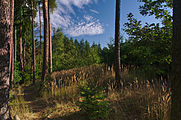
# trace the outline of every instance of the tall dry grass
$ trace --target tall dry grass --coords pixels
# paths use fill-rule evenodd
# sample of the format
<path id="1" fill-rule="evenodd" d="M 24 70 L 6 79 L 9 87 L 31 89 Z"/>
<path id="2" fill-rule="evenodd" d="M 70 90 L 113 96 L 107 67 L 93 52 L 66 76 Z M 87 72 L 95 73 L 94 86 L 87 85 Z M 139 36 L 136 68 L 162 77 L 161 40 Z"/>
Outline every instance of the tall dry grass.
<path id="1" fill-rule="evenodd" d="M 80 91 L 79 90 L 80 82 L 86 81 L 87 82 L 95 85 L 96 86 L 101 86 L 105 88 L 105 92 L 108 96 L 107 100 L 110 102 L 112 109 L 109 116 L 109 120 L 169 120 L 170 114 L 170 106 L 171 102 L 170 91 L 165 81 L 161 80 L 142 80 L 141 77 L 134 73 L 132 70 L 131 74 L 128 69 L 125 68 L 122 72 L 122 82 L 120 91 L 113 89 L 114 79 L 114 74 L 115 74 L 113 66 L 97 65 L 92 65 L 92 66 L 60 71 L 52 73 L 50 81 L 45 84 L 46 88 L 41 93 L 42 98 L 47 106 L 50 104 L 54 105 L 46 108 L 39 118 L 53 119 L 57 120 L 61 119 L 62 120 L 81 120 L 85 119 L 76 104 L 81 99 L 79 95 Z"/>
<path id="2" fill-rule="evenodd" d="M 113 109 L 110 115 L 109 120 L 169 120 L 170 114 L 170 108 L 171 100 L 170 91 L 167 85 L 164 80 L 160 79 L 161 80 L 142 80 L 140 76 L 133 72 L 130 73 L 128 69 L 125 68 L 122 72 L 122 88 L 118 91 L 113 89 L 115 69 L 111 66 L 95 65 L 96 66 L 85 67 L 78 69 L 73 69 L 66 71 L 62 71 L 53 73 L 51 77 L 52 79 L 50 87 L 53 95 L 57 94 L 59 99 L 64 96 L 66 101 L 70 100 L 74 102 L 78 100 L 79 89 L 78 89 L 80 81 L 86 81 L 93 84 L 97 86 L 103 86 L 106 88 L 105 91 L 108 95 L 108 99 Z M 60 90 L 66 93 L 55 93 Z M 72 99 L 66 99 L 70 97 Z M 64 101 L 61 98 L 60 101 Z M 141 80 L 137 79 L 140 78 Z"/>

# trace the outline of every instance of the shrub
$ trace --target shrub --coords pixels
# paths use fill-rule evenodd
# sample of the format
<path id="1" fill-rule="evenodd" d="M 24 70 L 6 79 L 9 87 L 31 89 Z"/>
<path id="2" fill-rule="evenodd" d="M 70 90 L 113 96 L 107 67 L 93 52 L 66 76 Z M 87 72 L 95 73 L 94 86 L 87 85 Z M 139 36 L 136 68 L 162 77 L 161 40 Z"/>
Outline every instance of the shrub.
<path id="1" fill-rule="evenodd" d="M 80 87 L 80 92 L 81 100 L 79 102 L 79 106 L 81 111 L 85 113 L 89 120 L 102 119 L 106 119 L 108 116 L 109 112 L 111 109 L 110 110 L 110 105 L 108 101 L 106 99 L 107 96 L 104 94 L 103 90 L 104 89 L 100 87 L 96 87 L 94 86 L 89 84 L 85 84 Z"/>
<path id="2" fill-rule="evenodd" d="M 21 75 L 21 71 L 19 70 L 19 66 L 20 62 L 15 62 L 14 65 L 14 81 L 13 81 L 16 86 L 16 83 L 20 82 L 22 79 Z"/>

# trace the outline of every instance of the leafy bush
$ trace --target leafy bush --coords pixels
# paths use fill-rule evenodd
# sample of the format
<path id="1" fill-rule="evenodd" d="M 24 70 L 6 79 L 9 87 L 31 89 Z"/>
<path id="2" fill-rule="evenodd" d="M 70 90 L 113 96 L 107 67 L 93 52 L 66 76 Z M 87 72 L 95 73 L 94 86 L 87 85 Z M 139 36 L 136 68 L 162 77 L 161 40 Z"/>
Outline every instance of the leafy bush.
<path id="1" fill-rule="evenodd" d="M 87 84 L 80 86 L 80 91 L 81 99 L 79 103 L 80 103 L 79 106 L 82 112 L 83 111 L 85 113 L 89 120 L 102 119 L 106 119 L 108 117 L 110 109 L 110 105 L 108 101 L 105 98 L 107 97 L 104 93 L 102 88 L 100 87 L 96 87 L 92 85 L 88 84 Z"/>
<path id="2" fill-rule="evenodd" d="M 21 75 L 21 71 L 19 70 L 19 66 L 20 62 L 15 62 L 14 65 L 14 77 L 13 75 L 14 79 L 14 82 L 13 80 L 14 84 L 15 84 L 21 81 L 22 79 Z"/>

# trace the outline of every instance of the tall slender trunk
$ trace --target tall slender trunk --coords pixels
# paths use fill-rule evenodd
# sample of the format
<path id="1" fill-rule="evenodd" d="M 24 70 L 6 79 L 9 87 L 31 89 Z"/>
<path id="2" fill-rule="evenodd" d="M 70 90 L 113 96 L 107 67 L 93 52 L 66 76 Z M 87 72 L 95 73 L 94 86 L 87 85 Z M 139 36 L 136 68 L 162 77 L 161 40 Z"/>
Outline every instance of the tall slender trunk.
<path id="1" fill-rule="evenodd" d="M 41 62 L 42 52 L 42 45 L 41 47 L 42 43 L 42 36 L 41 32 L 42 28 L 41 30 L 41 23 L 42 25 L 41 20 L 41 10 L 40 3 L 42 2 L 39 2 L 39 17 L 40 31 L 40 59 L 39 63 L 41 66 Z"/>
<path id="2" fill-rule="evenodd" d="M 11 119 L 10 115 L 9 104 L 9 83 L 10 75 L 11 57 L 11 42 L 12 36 L 11 29 L 11 9 L 12 1 L 10 0 L 0 0 L 0 120 L 9 120 Z"/>
<path id="3" fill-rule="evenodd" d="M 115 83 L 115 87 L 117 88 L 120 88 L 121 86 L 121 68 L 120 53 L 120 2 L 121 2 L 120 0 L 116 0 L 116 11 L 115 26 L 115 81 L 116 79 Z"/>
<path id="4" fill-rule="evenodd" d="M 48 0 L 48 13 L 49 27 L 49 73 L 52 73 L 52 45 L 51 32 L 51 24 L 50 11 L 50 0 Z"/>
<path id="5" fill-rule="evenodd" d="M 26 50 L 25 46 L 26 42 L 24 38 L 22 41 L 22 57 L 23 61 L 22 59 L 23 64 L 22 62 L 23 68 L 24 68 L 26 60 L 25 58 L 26 56 Z M 24 14 L 25 13 L 24 10 L 24 8 L 22 12 Z M 23 26 L 23 28 L 24 30 L 26 26 Z M 24 77 L 24 76 L 23 75 L 23 77 Z"/>
<path id="6" fill-rule="evenodd" d="M 48 22 L 48 0 L 43 0 L 43 10 L 44 24 L 44 50 L 43 63 L 42 76 L 42 80 L 43 82 L 46 77 L 47 79 L 48 73 L 48 62 L 49 52 L 48 54 L 49 48 L 49 38 L 48 40 L 49 36 L 49 32 L 48 27 L 49 29 Z"/>
<path id="7" fill-rule="evenodd" d="M 17 37 L 16 30 L 16 26 L 14 26 L 14 48 L 13 46 L 14 51 L 13 52 L 15 53 L 13 54 L 14 56 L 13 55 L 14 59 L 13 63 L 14 61 L 13 66 L 13 74 L 15 69 L 14 66 L 15 61 L 16 63 L 16 58 L 17 54 L 16 56 L 17 48 Z M 12 80 L 12 88 L 14 83 Z M 15 74 L 11 75 L 14 76 L 14 75 Z"/>
<path id="8" fill-rule="evenodd" d="M 20 67 L 20 71 L 23 71 L 23 59 L 22 50 L 23 52 L 22 45 L 22 8 L 21 6 L 20 10 L 21 8 L 20 13 L 21 11 L 20 16 L 20 31 L 19 36 L 20 34 L 19 39 L 19 53 Z"/>
<path id="9" fill-rule="evenodd" d="M 34 11 L 33 13 L 34 7 L 33 8 L 34 4 L 34 1 L 35 0 L 31 1 L 32 11 L 32 64 L 33 68 L 32 66 L 33 70 L 32 68 L 33 72 L 33 84 L 35 84 L 35 80 L 36 70 L 36 65 L 35 52 L 35 46 L 34 33 Z"/>
<path id="10" fill-rule="evenodd" d="M 16 29 L 16 25 L 14 28 L 14 61 L 18 60 L 16 58 L 17 54 L 16 56 L 17 48 L 17 38 Z"/>
<path id="11" fill-rule="evenodd" d="M 11 68 L 10 75 L 11 73 L 10 78 L 10 89 L 12 87 L 13 79 L 14 64 L 14 49 L 13 45 L 14 47 L 13 42 L 13 32 L 14 18 L 14 0 L 11 0 L 10 6 L 11 10 L 10 14 L 11 12 L 11 29 L 10 27 L 11 31 L 10 29 L 11 33 L 11 48 L 10 46 L 11 50 Z"/>
<path id="12" fill-rule="evenodd" d="M 23 68 L 25 66 L 26 62 L 26 42 L 24 38 L 23 43 Z"/>
<path id="13" fill-rule="evenodd" d="M 180 89 L 181 81 L 181 1 L 179 0 L 173 0 L 173 44 L 172 42 L 173 48 L 172 52 L 173 56 L 172 74 L 172 78 L 173 76 L 171 83 L 172 98 L 171 113 L 171 120 L 178 120 L 181 116 L 181 87 Z"/>

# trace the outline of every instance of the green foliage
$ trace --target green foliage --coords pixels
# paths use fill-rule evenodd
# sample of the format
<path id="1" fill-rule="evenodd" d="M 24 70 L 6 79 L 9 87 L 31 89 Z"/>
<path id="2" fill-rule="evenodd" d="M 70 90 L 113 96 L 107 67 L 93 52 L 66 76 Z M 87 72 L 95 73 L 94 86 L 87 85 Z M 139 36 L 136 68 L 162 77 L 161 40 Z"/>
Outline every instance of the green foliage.
<path id="1" fill-rule="evenodd" d="M 115 48 L 113 42 L 112 44 L 112 40 L 108 45 L 108 47 L 104 47 L 101 51 L 101 62 L 102 62 L 110 66 L 112 66 L 114 63 L 114 50 Z"/>
<path id="2" fill-rule="evenodd" d="M 106 99 L 107 96 L 104 93 L 102 88 L 93 86 L 94 85 L 87 84 L 85 84 L 80 87 L 80 93 L 81 91 L 80 95 L 82 100 L 79 104 L 79 106 L 81 110 L 82 111 L 86 114 L 87 118 L 91 120 L 100 119 L 106 119 L 108 116 L 111 109 L 110 110 L 110 105 L 108 101 Z"/>
<path id="3" fill-rule="evenodd" d="M 155 18 L 158 18 L 156 19 L 166 17 L 171 17 L 171 14 L 170 9 L 174 8 L 173 7 L 173 0 L 143 0 L 141 1 L 145 4 L 141 6 L 140 7 L 140 13 L 143 15 L 147 15 L 152 16 L 150 15 L 155 15 Z"/>
<path id="4" fill-rule="evenodd" d="M 49 0 L 50 10 L 52 12 L 53 14 L 53 12 L 57 7 L 56 0 Z"/>
<path id="5" fill-rule="evenodd" d="M 132 64 L 143 68 L 146 70 L 152 70 L 149 72 L 153 72 L 157 75 L 165 77 L 169 73 L 172 60 L 171 54 L 172 38 L 172 15 L 171 17 L 172 2 L 169 0 L 166 1 L 164 0 L 157 1 L 153 0 L 147 1 L 149 0 L 145 0 L 143 6 L 140 6 L 140 13 L 143 15 L 154 15 L 156 19 L 161 19 L 162 21 L 162 25 L 153 23 L 151 24 L 146 23 L 144 26 L 140 23 L 142 22 L 134 18 L 133 14 L 131 12 L 128 16 L 128 22 L 124 24 L 125 28 L 124 27 L 125 32 L 129 35 L 129 40 L 122 44 L 124 46 L 126 43 L 129 48 L 128 50 L 125 46 L 124 50 L 128 52 L 124 55 L 128 55 L 126 60 L 127 62 L 130 55 L 134 61 L 132 61 Z"/>
<path id="6" fill-rule="evenodd" d="M 171 51 L 172 45 L 172 15 L 171 17 L 172 1 L 170 0 L 144 0 L 141 2 L 145 3 L 140 7 L 140 13 L 145 16 L 147 15 L 151 16 L 151 15 L 155 16 L 155 18 L 159 19 L 163 22 L 157 24 L 155 23 L 147 24 L 149 23 L 143 24 L 142 25 L 142 21 L 136 19 L 132 13 L 131 12 L 128 16 L 128 22 L 124 24 L 124 30 L 127 34 L 129 36 L 128 39 L 123 42 L 122 41 L 120 45 L 121 53 L 121 61 L 122 65 L 127 66 L 133 67 L 134 68 L 138 68 L 137 71 L 150 74 L 152 77 L 151 79 L 162 76 L 162 77 L 167 78 L 170 71 L 170 69 L 172 61 Z M 102 52 L 103 59 L 102 61 L 109 65 L 110 65 L 114 63 L 114 44 L 110 44 L 109 43 L 108 48 L 103 48 Z"/>
<path id="7" fill-rule="evenodd" d="M 14 84 L 15 84 L 21 81 L 22 79 L 21 75 L 21 71 L 19 69 L 19 65 L 20 63 L 19 62 L 15 62 L 14 65 L 14 72 L 13 76 L 14 74 L 13 79 Z"/>
<path id="8" fill-rule="evenodd" d="M 77 39 L 73 40 L 71 37 L 70 39 L 63 34 L 61 29 L 59 27 L 55 33 L 52 40 L 53 56 L 53 71 L 57 71 L 65 69 L 70 69 L 76 67 L 88 66 L 89 65 L 100 63 L 100 57 L 99 53 L 100 49 L 101 49 L 99 45 L 93 44 L 91 47 L 90 44 L 88 41 L 84 41 L 83 38 L 79 43 Z"/>

